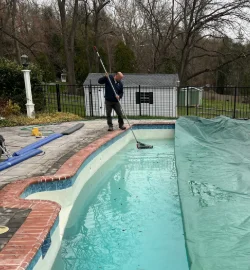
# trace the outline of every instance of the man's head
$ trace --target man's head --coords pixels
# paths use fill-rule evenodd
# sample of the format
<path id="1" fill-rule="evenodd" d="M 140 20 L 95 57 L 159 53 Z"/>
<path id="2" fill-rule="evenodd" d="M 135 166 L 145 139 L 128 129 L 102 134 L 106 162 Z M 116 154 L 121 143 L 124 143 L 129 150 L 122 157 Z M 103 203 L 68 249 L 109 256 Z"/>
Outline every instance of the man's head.
<path id="1" fill-rule="evenodd" d="M 117 72 L 114 77 L 115 80 L 117 81 L 121 81 L 122 80 L 124 76 L 121 72 Z"/>

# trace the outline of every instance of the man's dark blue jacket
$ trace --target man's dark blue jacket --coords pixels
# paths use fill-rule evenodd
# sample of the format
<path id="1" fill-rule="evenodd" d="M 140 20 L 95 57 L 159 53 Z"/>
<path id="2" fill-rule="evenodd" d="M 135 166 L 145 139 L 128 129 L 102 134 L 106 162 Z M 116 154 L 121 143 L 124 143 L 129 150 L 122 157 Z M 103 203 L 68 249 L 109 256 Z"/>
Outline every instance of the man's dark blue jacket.
<path id="1" fill-rule="evenodd" d="M 99 84 L 105 84 L 105 99 L 108 101 L 114 102 L 118 102 L 117 98 L 116 98 L 112 88 L 108 79 L 105 75 L 104 77 L 101 77 L 98 81 Z M 121 81 L 117 82 L 115 82 L 113 75 L 109 75 L 111 81 L 118 96 L 119 95 L 121 99 L 123 95 L 123 83 Z"/>

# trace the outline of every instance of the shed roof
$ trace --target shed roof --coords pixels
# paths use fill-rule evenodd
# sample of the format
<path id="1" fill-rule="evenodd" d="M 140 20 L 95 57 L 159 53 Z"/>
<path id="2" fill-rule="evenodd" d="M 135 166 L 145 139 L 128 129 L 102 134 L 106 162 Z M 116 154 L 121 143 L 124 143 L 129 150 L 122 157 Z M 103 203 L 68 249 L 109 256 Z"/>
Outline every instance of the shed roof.
<path id="1" fill-rule="evenodd" d="M 135 74 L 137 73 L 132 74 L 124 73 L 124 80 L 123 78 L 124 87 L 131 87 L 140 85 L 143 86 L 165 87 L 167 86 L 172 87 L 176 86 L 178 81 L 179 81 L 179 77 L 178 74 Z M 105 75 L 102 73 L 89 73 L 83 85 L 89 85 L 90 83 L 93 85 L 98 85 L 98 79 Z"/>

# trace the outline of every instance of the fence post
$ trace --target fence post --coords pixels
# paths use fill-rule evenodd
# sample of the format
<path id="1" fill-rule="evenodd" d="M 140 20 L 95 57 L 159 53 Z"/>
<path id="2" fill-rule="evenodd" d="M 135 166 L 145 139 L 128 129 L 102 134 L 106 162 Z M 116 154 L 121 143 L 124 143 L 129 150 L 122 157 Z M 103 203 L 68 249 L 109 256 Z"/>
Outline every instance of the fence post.
<path id="1" fill-rule="evenodd" d="M 58 84 L 56 84 L 56 88 L 57 102 L 57 106 L 58 112 L 61 112 L 61 106 L 60 91 L 60 85 Z"/>
<path id="2" fill-rule="evenodd" d="M 139 84 L 139 114 L 141 117 L 141 87 Z"/>
<path id="3" fill-rule="evenodd" d="M 235 87 L 234 92 L 234 105 L 233 118 L 236 118 L 236 105 L 237 91 L 237 87 Z"/>
<path id="4" fill-rule="evenodd" d="M 89 90 L 89 104 L 90 112 L 90 116 L 93 117 L 93 101 L 92 90 L 92 86 L 90 81 Z"/>
<path id="5" fill-rule="evenodd" d="M 187 86 L 187 115 L 189 115 L 189 86 Z"/>
<path id="6" fill-rule="evenodd" d="M 176 83 L 177 98 L 177 103 L 176 101 L 177 108 L 175 108 L 175 116 L 178 115 L 179 115 L 179 107 L 181 107 L 180 104 L 180 94 L 181 96 L 180 91 L 180 82 L 179 79 Z"/>

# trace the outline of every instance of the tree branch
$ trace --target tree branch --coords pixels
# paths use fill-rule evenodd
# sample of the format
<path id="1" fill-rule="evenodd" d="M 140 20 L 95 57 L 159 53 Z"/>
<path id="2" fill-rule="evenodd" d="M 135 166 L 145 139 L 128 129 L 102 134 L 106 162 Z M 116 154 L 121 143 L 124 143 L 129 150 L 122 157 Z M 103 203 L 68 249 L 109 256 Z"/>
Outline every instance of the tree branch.
<path id="1" fill-rule="evenodd" d="M 210 53 L 215 53 L 219 54 L 223 56 L 227 55 L 225 54 L 224 54 L 218 51 L 212 50 L 208 50 L 203 47 L 197 46 L 199 45 L 194 45 L 194 48 L 196 48 L 204 51 L 209 53 L 212 52 Z"/>
<path id="2" fill-rule="evenodd" d="M 238 56 L 234 58 L 227 61 L 213 69 L 204 69 L 195 73 L 188 77 L 188 81 L 189 80 L 195 77 L 204 73 L 211 72 L 215 71 L 233 62 L 239 59 L 245 58 L 250 56 L 250 52 L 246 54 L 244 54 L 238 55 Z"/>
<path id="3" fill-rule="evenodd" d="M 98 13 L 108 4 L 110 3 L 110 0 L 107 1 L 99 5 L 96 11 Z"/>
<path id="4" fill-rule="evenodd" d="M 30 51 L 35 58 L 36 60 L 37 58 L 35 54 L 31 48 L 31 46 L 29 46 L 24 43 L 18 38 L 14 36 L 15 35 L 8 33 L 5 29 L 4 31 L 3 27 L 0 27 L 0 31 L 1 31 L 5 34 L 13 39 L 15 39 L 17 41 L 23 46 Z"/>

